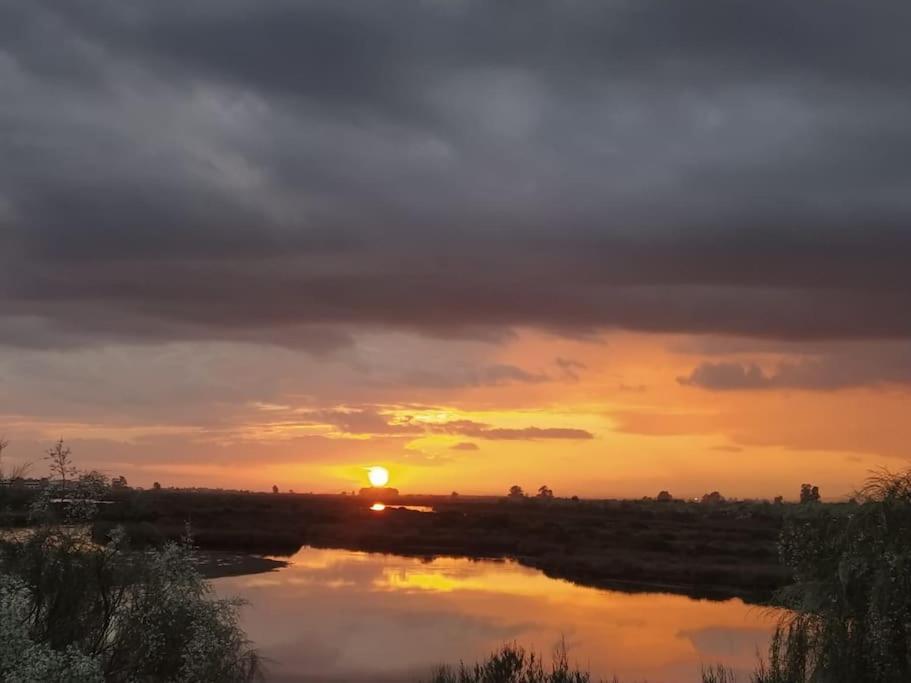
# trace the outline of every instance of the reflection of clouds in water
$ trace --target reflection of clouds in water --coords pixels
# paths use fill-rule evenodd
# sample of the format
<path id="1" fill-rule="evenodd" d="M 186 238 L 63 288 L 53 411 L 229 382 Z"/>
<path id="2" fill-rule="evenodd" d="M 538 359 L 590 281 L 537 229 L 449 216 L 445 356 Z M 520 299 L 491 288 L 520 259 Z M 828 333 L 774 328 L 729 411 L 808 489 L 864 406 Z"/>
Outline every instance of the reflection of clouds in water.
<path id="1" fill-rule="evenodd" d="M 292 558 L 292 565 L 271 574 L 220 579 L 214 582 L 220 594 L 243 596 L 251 603 L 243 612 L 244 625 L 262 653 L 272 661 L 269 678 L 279 681 L 419 680 L 437 663 L 476 660 L 503 643 L 514 641 L 534 648 L 548 657 L 553 646 L 565 636 L 572 660 L 592 669 L 596 678 L 617 673 L 624 682 L 647 679 L 652 683 L 683 683 L 697 680 L 700 661 L 710 664 L 721 662 L 746 671 L 754 663 L 757 644 L 763 647 L 771 621 L 762 611 L 736 602 L 695 601 L 681 596 L 600 591 L 545 577 L 542 573 L 513 563 L 444 558 L 432 560 L 365 553 L 304 548 Z"/>
<path id="2" fill-rule="evenodd" d="M 691 631 L 684 630 L 679 633 L 679 637 L 689 640 L 700 654 L 707 658 L 725 656 L 748 655 L 755 655 L 757 643 L 761 643 L 767 636 L 767 630 L 755 628 L 733 628 L 709 627 L 702 629 Z"/>

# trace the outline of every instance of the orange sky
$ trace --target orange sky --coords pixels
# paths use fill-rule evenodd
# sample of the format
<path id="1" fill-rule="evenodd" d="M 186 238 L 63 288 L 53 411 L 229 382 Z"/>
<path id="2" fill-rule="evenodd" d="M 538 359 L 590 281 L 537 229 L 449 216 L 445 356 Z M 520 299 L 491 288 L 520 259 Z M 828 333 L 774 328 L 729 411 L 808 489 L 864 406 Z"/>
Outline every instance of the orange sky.
<path id="1" fill-rule="evenodd" d="M 44 470 L 40 452 L 61 435 L 71 442 L 79 466 L 125 475 L 135 485 L 218 486 L 266 490 L 275 482 L 283 490 L 334 492 L 366 486 L 365 466 L 379 463 L 391 469 L 393 485 L 408 493 L 502 493 L 514 482 L 530 491 L 545 483 L 559 495 L 639 497 L 667 489 L 677 496 L 696 496 L 713 489 L 734 497 L 796 497 L 801 482 L 813 482 L 827 498 L 849 496 L 873 467 L 903 468 L 911 430 L 907 421 L 908 389 L 882 382 L 835 388 L 769 387 L 719 390 L 678 381 L 706 362 L 758 364 L 770 377 L 782 363 L 829 357 L 883 356 L 883 349 L 873 344 L 812 347 L 693 336 L 620 333 L 573 339 L 525 329 L 506 341 L 434 340 L 397 332 L 361 336 L 353 349 L 322 356 L 238 345 L 175 345 L 143 350 L 144 366 L 136 368 L 129 348 L 93 350 L 50 358 L 36 352 L 24 391 L 53 398 L 5 416 L 9 461 L 33 461 L 35 474 Z M 53 395 L 62 378 L 86 394 Z"/>
<path id="2" fill-rule="evenodd" d="M 584 496 L 698 495 L 716 489 L 729 496 L 797 496 L 802 482 L 817 484 L 829 499 L 849 495 L 873 467 L 903 468 L 909 457 L 908 392 L 911 387 L 911 181 L 903 150 L 911 149 L 911 93 L 904 69 L 911 45 L 895 12 L 872 12 L 862 3 L 837 3 L 821 27 L 801 2 L 751 2 L 747 21 L 719 1 L 683 13 L 678 3 L 309 2 L 303 3 L 144 3 L 115 12 L 105 3 L 18 3 L 2 25 L 13 27 L 0 55 L 0 316 L 0 433 L 11 441 L 4 457 L 43 472 L 42 453 L 61 435 L 72 444 L 79 466 L 127 476 L 130 482 L 335 492 L 361 487 L 369 464 L 389 466 L 393 484 L 406 492 L 502 493 L 513 484 Z M 783 26 L 770 54 L 767 27 Z"/>

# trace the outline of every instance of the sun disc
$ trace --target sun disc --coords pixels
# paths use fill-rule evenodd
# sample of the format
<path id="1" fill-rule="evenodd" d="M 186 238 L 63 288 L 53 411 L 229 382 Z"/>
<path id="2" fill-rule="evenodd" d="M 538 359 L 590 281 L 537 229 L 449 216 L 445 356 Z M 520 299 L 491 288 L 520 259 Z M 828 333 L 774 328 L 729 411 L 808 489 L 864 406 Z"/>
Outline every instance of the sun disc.
<path id="1" fill-rule="evenodd" d="M 372 486 L 377 487 L 383 487 L 389 482 L 389 472 L 385 467 L 377 466 L 372 467 L 368 468 L 368 478 Z"/>

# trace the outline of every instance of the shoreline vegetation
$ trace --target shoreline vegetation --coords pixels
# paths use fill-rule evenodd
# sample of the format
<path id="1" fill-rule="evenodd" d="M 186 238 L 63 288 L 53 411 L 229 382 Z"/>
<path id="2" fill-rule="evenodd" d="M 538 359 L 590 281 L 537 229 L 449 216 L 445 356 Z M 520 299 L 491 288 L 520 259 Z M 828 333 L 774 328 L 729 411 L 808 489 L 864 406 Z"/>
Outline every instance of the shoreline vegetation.
<path id="1" fill-rule="evenodd" d="M 98 511 L 97 491 L 82 485 L 68 488 L 66 506 L 55 502 L 60 495 L 49 489 L 31 503 L 31 524 L 25 532 L 0 540 L 0 680 L 11 683 L 118 683 L 149 681 L 249 683 L 263 679 L 263 664 L 238 624 L 241 601 L 217 598 L 197 567 L 189 530 L 181 543 L 167 542 L 158 548 L 137 551 L 120 528 L 114 530 L 104 545 L 93 542 L 86 528 Z"/>

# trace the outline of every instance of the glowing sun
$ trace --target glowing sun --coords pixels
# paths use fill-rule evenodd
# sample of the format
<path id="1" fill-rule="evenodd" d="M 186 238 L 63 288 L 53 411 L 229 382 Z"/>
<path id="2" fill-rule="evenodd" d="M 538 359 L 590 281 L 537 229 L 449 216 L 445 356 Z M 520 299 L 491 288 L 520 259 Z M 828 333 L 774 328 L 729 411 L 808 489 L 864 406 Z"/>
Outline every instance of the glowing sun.
<path id="1" fill-rule="evenodd" d="M 387 469 L 380 466 L 374 466 L 367 469 L 367 471 L 369 480 L 372 486 L 377 487 L 383 487 L 389 482 L 389 473 Z"/>

